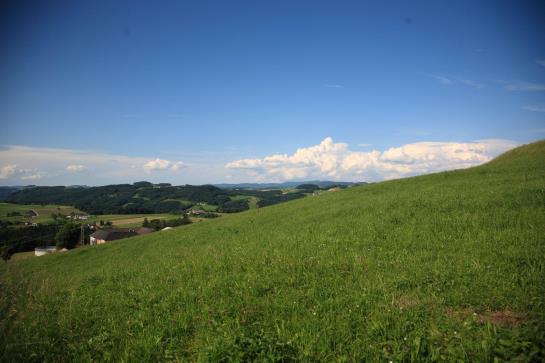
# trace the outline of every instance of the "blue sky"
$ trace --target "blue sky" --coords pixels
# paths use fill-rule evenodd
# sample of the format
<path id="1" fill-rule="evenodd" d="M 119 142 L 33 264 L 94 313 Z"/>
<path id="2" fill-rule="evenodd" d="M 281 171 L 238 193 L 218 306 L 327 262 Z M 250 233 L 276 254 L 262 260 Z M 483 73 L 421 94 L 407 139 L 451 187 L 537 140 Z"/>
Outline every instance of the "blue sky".
<path id="1" fill-rule="evenodd" d="M 539 1 L 355 1 L 144 1 L 15 1 L 3 3 L 0 18 L 0 146 L 0 184 L 101 184 L 142 180 L 199 183 L 239 181 L 273 181 L 315 178 L 326 179 L 380 180 L 469 165 L 447 159 L 438 165 L 408 169 L 392 176 L 379 167 L 347 171 L 342 162 L 355 152 L 361 158 L 377 150 L 376 163 L 385 162 L 387 151 L 432 142 L 443 145 L 429 149 L 417 158 L 407 150 L 397 163 L 411 165 L 455 144 L 480 155 L 454 155 L 455 160 L 478 162 L 514 145 L 545 138 L 545 5 Z M 321 146 L 311 159 L 293 158 L 298 150 Z M 324 168 L 322 161 L 334 157 L 334 168 Z M 276 155 L 286 155 L 271 165 L 267 158 Z M 479 140 L 496 140 L 493 146 L 479 144 Z M 334 145 L 344 145 L 341 152 Z"/>

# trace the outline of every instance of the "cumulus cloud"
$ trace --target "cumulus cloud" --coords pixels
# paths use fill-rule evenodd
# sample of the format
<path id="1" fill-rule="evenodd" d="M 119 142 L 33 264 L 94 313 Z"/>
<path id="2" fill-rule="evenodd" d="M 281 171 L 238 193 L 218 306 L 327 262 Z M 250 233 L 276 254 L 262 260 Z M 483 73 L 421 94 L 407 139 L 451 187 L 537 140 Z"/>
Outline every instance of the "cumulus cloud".
<path id="1" fill-rule="evenodd" d="M 88 170 L 88 167 L 84 166 L 86 165 L 76 164 L 71 164 L 66 167 L 66 171 L 71 172 L 82 172 Z"/>
<path id="2" fill-rule="evenodd" d="M 36 168 L 19 168 L 16 163 L 3 166 L 0 170 L 0 179 L 8 179 L 16 177 L 22 180 L 37 180 L 43 178 L 46 174 L 46 173 Z"/>
<path id="3" fill-rule="evenodd" d="M 15 174 L 17 166 L 16 164 L 9 164 L 11 165 L 6 165 L 0 168 L 0 179 L 6 179 L 12 175 Z"/>
<path id="4" fill-rule="evenodd" d="M 143 165 L 144 170 L 148 172 L 160 170 L 167 170 L 176 171 L 183 167 L 183 163 L 179 161 L 177 162 L 172 162 L 168 160 L 162 159 L 156 158 L 158 159 L 148 161 L 148 162 Z"/>
<path id="5" fill-rule="evenodd" d="M 382 151 L 375 150 L 367 152 L 351 151 L 346 143 L 336 143 L 328 136 L 320 144 L 310 147 L 297 149 L 294 154 L 276 154 L 258 159 L 242 159 L 227 163 L 226 168 L 244 170 L 257 180 L 272 180 L 276 181 L 312 179 L 323 179 L 365 181 L 374 181 L 397 178 L 447 170 L 465 168 L 481 164 L 490 160 L 499 154 L 517 145 L 513 142 L 508 140 L 483 140 L 463 143 L 449 142 L 424 142 L 414 143 L 392 148 Z"/>
<path id="6" fill-rule="evenodd" d="M 40 180 L 40 184 L 105 184 L 118 182 L 125 183 L 131 181 L 141 180 L 144 173 L 150 173 L 155 170 L 164 170 L 170 173 L 161 173 L 158 179 L 152 179 L 158 182 L 165 181 L 172 181 L 168 175 L 180 174 L 175 172 L 186 166 L 180 161 L 174 161 L 95 152 L 92 151 L 22 146 L 15 145 L 0 148 L 0 179 L 5 184 L 17 184 L 23 181 Z M 94 172 L 84 172 L 90 169 Z"/>

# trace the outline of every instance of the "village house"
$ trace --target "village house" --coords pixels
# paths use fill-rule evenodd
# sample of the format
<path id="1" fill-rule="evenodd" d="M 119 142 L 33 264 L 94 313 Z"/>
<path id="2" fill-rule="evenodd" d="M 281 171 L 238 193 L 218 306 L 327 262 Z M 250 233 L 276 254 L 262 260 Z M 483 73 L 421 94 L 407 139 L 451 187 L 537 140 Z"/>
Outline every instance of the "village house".
<path id="1" fill-rule="evenodd" d="M 72 214 L 66 216 L 67 219 L 80 220 L 86 220 L 91 216 L 87 215 L 74 213 L 70 213 Z"/>

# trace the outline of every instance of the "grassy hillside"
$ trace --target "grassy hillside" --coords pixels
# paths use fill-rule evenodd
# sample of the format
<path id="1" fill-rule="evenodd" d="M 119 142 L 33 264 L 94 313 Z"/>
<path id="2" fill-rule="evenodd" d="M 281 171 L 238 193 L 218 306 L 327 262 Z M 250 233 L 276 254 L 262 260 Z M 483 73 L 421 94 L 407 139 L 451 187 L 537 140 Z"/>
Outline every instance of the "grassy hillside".
<path id="1" fill-rule="evenodd" d="M 298 200 L 92 248 L 84 248 L 57 255 L 8 263 L 0 269 L 0 361 L 147 361 L 151 360 L 196 361 L 493 361 L 497 360 L 544 361 L 545 353 L 545 141 L 514 149 L 486 166 L 352 188 Z"/>

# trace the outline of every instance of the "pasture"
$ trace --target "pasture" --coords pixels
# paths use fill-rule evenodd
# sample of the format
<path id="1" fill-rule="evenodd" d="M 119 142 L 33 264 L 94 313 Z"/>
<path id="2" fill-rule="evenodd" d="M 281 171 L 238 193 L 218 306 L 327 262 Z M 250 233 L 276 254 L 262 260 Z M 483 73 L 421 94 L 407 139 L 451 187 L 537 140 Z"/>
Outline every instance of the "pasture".
<path id="1" fill-rule="evenodd" d="M 355 187 L 236 214 L 167 231 L 35 259 L 11 262 L 0 267 L 0 360 L 5 361 L 210 361 L 314 362 L 319 361 L 450 362 L 545 361 L 545 141 L 518 148 L 485 165 L 473 168 Z"/>

